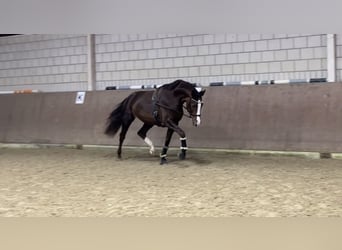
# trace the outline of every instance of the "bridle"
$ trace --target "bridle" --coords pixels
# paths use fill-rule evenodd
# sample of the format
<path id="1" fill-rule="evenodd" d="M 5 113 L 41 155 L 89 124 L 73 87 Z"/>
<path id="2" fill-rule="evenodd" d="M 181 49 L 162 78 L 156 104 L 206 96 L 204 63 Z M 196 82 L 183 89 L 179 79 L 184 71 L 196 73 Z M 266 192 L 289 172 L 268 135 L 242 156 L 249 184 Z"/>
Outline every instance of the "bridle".
<path id="1" fill-rule="evenodd" d="M 184 109 L 189 113 L 187 114 L 184 113 L 184 116 L 189 117 L 187 118 L 200 117 L 201 115 L 201 108 L 203 104 L 202 100 L 198 99 L 200 100 L 196 100 L 192 98 L 191 97 L 191 102 L 193 102 L 197 103 L 197 110 L 195 116 L 193 113 L 192 115 L 192 110 L 189 111 L 188 106 L 192 107 L 191 106 L 191 104 L 187 104 L 187 106 L 184 106 L 183 104 L 183 109 Z"/>
<path id="2" fill-rule="evenodd" d="M 189 104 L 188 103 L 188 102 L 183 103 L 183 109 L 186 110 L 187 113 L 183 112 L 183 115 L 188 118 L 199 117 L 201 116 L 201 108 L 203 104 L 202 100 L 196 100 L 192 98 Z M 157 106 L 180 113 L 180 111 L 175 108 L 170 107 L 162 104 L 157 101 L 155 101 L 157 99 L 153 96 L 152 100 L 154 101 L 153 103 L 153 105 Z M 196 114 L 192 114 L 191 105 L 192 101 L 193 102 L 197 103 L 197 109 Z M 156 90 L 154 93 L 155 96 L 156 92 Z"/>

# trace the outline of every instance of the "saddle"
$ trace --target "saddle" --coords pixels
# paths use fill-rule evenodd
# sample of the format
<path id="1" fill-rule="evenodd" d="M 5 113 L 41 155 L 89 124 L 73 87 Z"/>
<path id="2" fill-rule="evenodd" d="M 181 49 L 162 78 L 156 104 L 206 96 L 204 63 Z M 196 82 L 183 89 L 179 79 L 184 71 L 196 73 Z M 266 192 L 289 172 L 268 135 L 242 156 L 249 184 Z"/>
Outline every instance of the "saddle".
<path id="1" fill-rule="evenodd" d="M 166 94 L 165 90 L 159 88 L 155 90 L 152 95 L 152 116 L 154 117 L 155 121 L 158 126 L 165 126 L 164 122 L 162 121 L 161 108 L 162 108 L 165 110 L 173 111 L 175 112 L 179 112 L 178 110 L 162 102 L 161 101 L 160 90 L 161 92 L 161 93 L 165 95 Z M 167 89 L 166 92 L 171 91 Z"/>

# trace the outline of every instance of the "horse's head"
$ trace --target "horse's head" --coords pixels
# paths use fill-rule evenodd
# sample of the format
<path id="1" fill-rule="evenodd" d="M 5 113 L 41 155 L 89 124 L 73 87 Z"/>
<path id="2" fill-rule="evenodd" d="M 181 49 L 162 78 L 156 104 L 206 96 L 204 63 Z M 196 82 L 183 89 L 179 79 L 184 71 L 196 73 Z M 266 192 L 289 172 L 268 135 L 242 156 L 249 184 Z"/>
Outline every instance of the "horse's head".
<path id="1" fill-rule="evenodd" d="M 199 126 L 201 122 L 201 110 L 203 106 L 202 98 L 205 92 L 205 90 L 201 90 L 201 88 L 195 88 L 193 85 L 191 89 L 177 89 L 174 94 L 181 94 L 182 96 L 181 101 L 182 103 L 186 103 L 185 108 L 189 114 L 194 126 Z"/>
<path id="2" fill-rule="evenodd" d="M 189 113 L 192 120 L 194 126 L 199 126 L 201 122 L 201 110 L 203 106 L 202 98 L 205 92 L 205 90 L 201 90 L 201 88 L 195 88 L 192 90 L 191 97 L 187 102 L 186 108 Z"/>

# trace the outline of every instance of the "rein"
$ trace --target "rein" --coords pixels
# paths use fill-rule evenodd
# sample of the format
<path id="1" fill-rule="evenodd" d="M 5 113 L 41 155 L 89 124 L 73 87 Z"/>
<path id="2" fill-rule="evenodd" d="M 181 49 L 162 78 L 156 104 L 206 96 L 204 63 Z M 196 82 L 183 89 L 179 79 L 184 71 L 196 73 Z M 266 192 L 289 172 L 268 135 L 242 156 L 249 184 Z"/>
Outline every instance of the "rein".
<path id="1" fill-rule="evenodd" d="M 165 105 L 158 103 L 160 102 L 155 102 L 155 105 L 166 109 L 174 111 L 180 113 L 177 109 L 169 107 Z"/>
<path id="2" fill-rule="evenodd" d="M 189 118 L 192 118 L 194 116 L 201 116 L 198 110 L 197 111 L 196 115 L 189 114 L 191 113 L 185 108 L 187 107 L 183 105 L 183 109 L 184 109 L 189 113 L 187 114 L 184 113 L 184 117 L 185 116 Z M 196 105 L 203 104 L 203 102 L 199 100 L 196 100 L 192 98 L 191 101 L 195 102 L 198 104 Z M 197 107 L 199 107 L 198 105 Z"/>
<path id="3" fill-rule="evenodd" d="M 155 97 L 156 93 L 155 91 L 154 94 L 152 98 L 153 102 L 153 105 L 157 106 L 170 110 L 177 112 L 177 113 L 181 113 L 180 111 L 174 108 L 172 108 L 168 106 L 161 104 L 157 101 L 155 101 Z M 184 102 L 182 106 L 182 108 L 188 113 L 183 112 L 183 115 L 188 118 L 191 118 L 195 116 L 199 117 L 200 115 L 198 111 L 197 111 L 196 115 L 192 115 L 184 105 Z M 196 102 L 198 104 L 202 104 L 202 101 L 191 98 L 191 101 Z"/>
<path id="4" fill-rule="evenodd" d="M 166 109 L 174 111 L 178 113 L 180 113 L 180 111 L 174 108 L 169 107 L 165 105 L 158 103 L 160 102 L 155 102 L 155 105 Z M 186 110 L 187 113 L 184 113 L 183 111 L 183 115 L 188 118 L 192 118 L 194 116 L 201 116 L 198 114 L 194 115 L 190 114 L 190 113 L 187 109 L 185 105 L 184 107 L 184 103 L 182 107 L 185 111 Z M 199 101 L 192 99 L 192 101 L 197 102 Z"/>

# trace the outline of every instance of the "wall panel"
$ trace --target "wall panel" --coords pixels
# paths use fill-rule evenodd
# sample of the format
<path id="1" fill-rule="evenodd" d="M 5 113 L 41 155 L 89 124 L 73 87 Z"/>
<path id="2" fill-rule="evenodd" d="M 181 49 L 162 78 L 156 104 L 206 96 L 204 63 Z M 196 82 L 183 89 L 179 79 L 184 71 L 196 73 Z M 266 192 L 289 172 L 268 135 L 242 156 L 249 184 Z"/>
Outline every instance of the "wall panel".
<path id="1" fill-rule="evenodd" d="M 286 85 L 252 86 L 208 87 L 204 99 L 202 123 L 198 128 L 192 127 L 190 119 L 184 117 L 180 124 L 187 134 L 189 147 L 270 150 L 289 150 L 342 152 L 342 87 L 341 83 L 326 83 L 324 84 L 296 84 Z M 124 99 L 131 91 L 119 90 L 121 91 L 101 91 L 87 92 L 84 105 L 75 105 L 76 92 L 21 94 L 10 94 L 0 95 L 0 142 L 29 143 L 56 143 L 89 144 L 118 145 L 118 137 L 113 139 L 107 137 L 103 134 L 106 118 L 115 105 Z M 125 144 L 141 146 L 146 144 L 135 134 L 142 124 L 137 119 L 130 128 Z M 162 128 L 153 128 L 148 136 L 155 142 L 156 146 L 162 146 L 166 130 Z M 175 135 L 172 142 L 172 146 L 179 146 L 179 137 Z"/>

